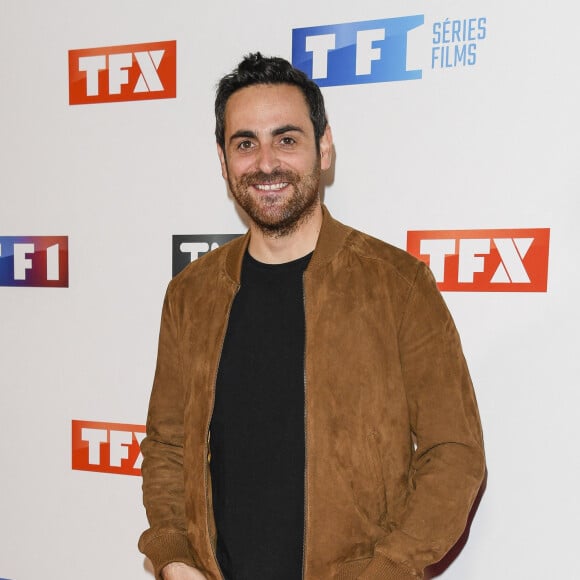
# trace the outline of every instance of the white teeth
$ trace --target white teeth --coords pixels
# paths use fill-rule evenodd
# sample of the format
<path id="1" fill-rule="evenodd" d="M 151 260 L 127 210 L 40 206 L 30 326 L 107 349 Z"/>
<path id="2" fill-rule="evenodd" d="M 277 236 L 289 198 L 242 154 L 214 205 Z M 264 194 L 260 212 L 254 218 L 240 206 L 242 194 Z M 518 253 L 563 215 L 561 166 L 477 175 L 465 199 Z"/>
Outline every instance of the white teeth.
<path id="1" fill-rule="evenodd" d="M 288 185 L 287 181 L 282 183 L 264 184 L 255 184 L 256 188 L 262 191 L 277 191 L 282 189 Z"/>

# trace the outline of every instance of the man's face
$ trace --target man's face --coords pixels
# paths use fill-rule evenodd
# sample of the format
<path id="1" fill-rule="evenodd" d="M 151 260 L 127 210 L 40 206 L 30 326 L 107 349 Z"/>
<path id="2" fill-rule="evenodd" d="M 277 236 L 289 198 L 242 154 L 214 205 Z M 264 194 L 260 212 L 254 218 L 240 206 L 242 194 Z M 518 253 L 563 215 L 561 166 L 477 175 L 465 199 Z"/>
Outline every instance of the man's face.
<path id="1" fill-rule="evenodd" d="M 329 128 L 320 141 L 320 154 L 317 149 L 313 126 L 305 99 L 299 88 L 291 85 L 254 85 L 236 91 L 228 100 L 225 112 L 225 149 L 218 147 L 223 176 L 227 180 L 233 196 L 257 227 L 267 235 L 278 237 L 294 232 L 303 220 L 310 215 L 319 202 L 318 191 L 321 171 L 330 167 L 332 142 Z"/>

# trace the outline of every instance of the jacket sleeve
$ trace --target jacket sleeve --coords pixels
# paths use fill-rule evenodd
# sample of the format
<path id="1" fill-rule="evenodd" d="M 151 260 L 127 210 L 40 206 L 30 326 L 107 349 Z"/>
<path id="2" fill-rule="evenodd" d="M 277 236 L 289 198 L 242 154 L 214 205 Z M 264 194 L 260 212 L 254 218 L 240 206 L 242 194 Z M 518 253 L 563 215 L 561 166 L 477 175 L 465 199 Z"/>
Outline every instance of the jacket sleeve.
<path id="1" fill-rule="evenodd" d="M 149 406 L 145 438 L 141 445 L 142 456 L 143 500 L 150 526 L 140 537 L 139 548 L 151 561 L 154 567 L 156 578 L 160 578 L 160 570 L 169 562 L 181 562 L 195 566 L 186 532 L 184 490 L 183 453 L 184 386 L 179 356 L 178 331 L 179 325 L 172 307 L 169 289 L 163 304 L 156 370 Z"/>
<path id="2" fill-rule="evenodd" d="M 465 528 L 469 513 L 484 478 L 485 464 L 481 426 L 474 392 L 456 328 L 428 267 L 420 262 L 400 324 L 399 333 L 400 359 L 408 404 L 410 425 L 415 439 L 415 449 L 410 468 L 407 498 L 394 530 L 376 544 L 373 560 L 361 576 L 361 580 L 422 578 L 425 567 L 440 560 L 460 537 Z"/>

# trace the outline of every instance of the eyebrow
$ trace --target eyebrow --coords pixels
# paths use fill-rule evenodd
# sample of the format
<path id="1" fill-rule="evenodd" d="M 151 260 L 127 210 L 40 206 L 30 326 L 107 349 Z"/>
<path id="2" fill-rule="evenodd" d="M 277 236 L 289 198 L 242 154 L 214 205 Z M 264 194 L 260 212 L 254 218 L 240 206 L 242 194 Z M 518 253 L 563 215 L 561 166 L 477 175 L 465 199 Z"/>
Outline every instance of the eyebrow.
<path id="1" fill-rule="evenodd" d="M 298 132 L 304 134 L 304 130 L 297 126 L 289 124 L 285 125 L 273 130 L 272 133 L 273 136 L 277 136 L 288 132 Z"/>
<path id="2" fill-rule="evenodd" d="M 288 132 L 298 132 L 304 134 L 304 130 L 298 126 L 289 124 L 271 130 L 271 136 L 278 136 Z M 249 130 L 240 130 L 233 134 L 232 134 L 229 140 L 231 142 L 237 139 L 244 138 L 248 138 L 253 139 L 257 138 L 257 134 L 253 131 Z"/>
<path id="3" fill-rule="evenodd" d="M 240 130 L 233 134 L 232 134 L 229 140 L 231 142 L 237 139 L 242 138 L 256 138 L 257 136 L 255 132 L 248 130 Z"/>

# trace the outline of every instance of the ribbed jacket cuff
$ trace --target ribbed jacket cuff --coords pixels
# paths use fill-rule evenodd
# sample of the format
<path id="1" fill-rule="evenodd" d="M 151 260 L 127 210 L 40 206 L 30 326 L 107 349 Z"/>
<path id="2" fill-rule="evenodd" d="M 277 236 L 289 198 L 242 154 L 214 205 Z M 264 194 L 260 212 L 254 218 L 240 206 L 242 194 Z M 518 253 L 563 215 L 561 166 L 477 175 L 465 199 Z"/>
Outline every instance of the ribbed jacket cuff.
<path id="1" fill-rule="evenodd" d="M 188 540 L 185 535 L 178 533 L 167 533 L 149 539 L 147 543 L 139 546 L 140 550 L 149 558 L 154 568 L 155 576 L 156 580 L 161 580 L 161 571 L 163 567 L 172 562 L 181 562 L 193 567 L 196 566 L 191 554 Z"/>
<path id="2" fill-rule="evenodd" d="M 395 563 L 379 553 L 376 552 L 370 563 L 358 577 L 358 580 L 417 580 L 423 577 L 403 566 Z"/>

